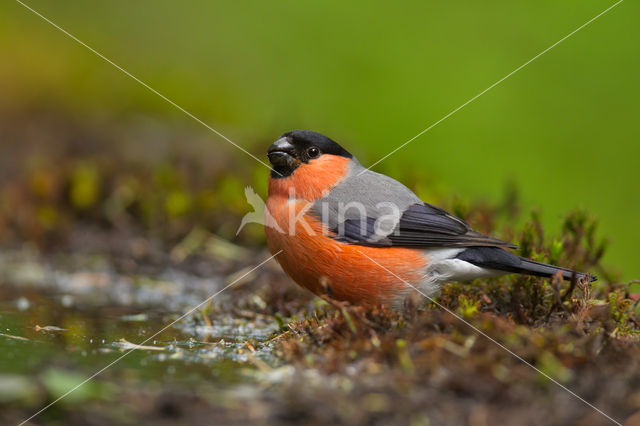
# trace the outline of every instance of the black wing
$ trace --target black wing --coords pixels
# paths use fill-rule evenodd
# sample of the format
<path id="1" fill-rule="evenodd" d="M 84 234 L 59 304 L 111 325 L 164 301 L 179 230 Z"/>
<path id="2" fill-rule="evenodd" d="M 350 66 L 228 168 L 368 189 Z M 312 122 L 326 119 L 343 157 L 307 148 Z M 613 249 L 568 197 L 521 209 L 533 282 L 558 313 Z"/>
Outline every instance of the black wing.
<path id="1" fill-rule="evenodd" d="M 383 238 L 375 238 L 375 230 L 376 218 L 368 217 L 362 221 L 358 219 L 347 219 L 342 226 L 331 230 L 335 233 L 334 238 L 344 242 L 370 246 L 387 247 L 391 246 L 421 248 L 434 247 L 458 247 L 487 246 L 513 248 L 518 248 L 514 245 L 485 235 L 473 230 L 467 223 L 442 209 L 427 203 L 410 205 L 404 212 L 394 230 Z"/>

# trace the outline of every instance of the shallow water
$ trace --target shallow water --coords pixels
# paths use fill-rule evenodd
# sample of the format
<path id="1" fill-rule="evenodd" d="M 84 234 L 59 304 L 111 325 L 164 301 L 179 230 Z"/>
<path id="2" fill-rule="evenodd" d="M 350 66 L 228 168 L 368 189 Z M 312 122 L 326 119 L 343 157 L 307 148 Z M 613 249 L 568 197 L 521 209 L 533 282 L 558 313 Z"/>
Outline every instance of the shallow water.
<path id="1" fill-rule="evenodd" d="M 0 253 L 0 402 L 40 400 L 59 396 L 108 365 L 102 376 L 135 383 L 158 381 L 164 385 L 174 383 L 192 384 L 207 381 L 220 385 L 241 383 L 246 380 L 246 368 L 261 362 L 272 366 L 278 364 L 268 341 L 279 328 L 270 318 L 250 312 L 235 311 L 229 297 L 234 297 L 233 289 L 213 300 L 206 314 L 193 308 L 225 285 L 224 277 L 202 278 L 178 270 L 164 269 L 150 275 L 120 274 L 97 257 L 80 259 L 86 267 L 73 271 L 42 259 L 37 254 L 21 251 Z M 84 386 L 68 396 L 70 401 L 94 396 L 92 392 L 108 392 L 94 384 Z"/>

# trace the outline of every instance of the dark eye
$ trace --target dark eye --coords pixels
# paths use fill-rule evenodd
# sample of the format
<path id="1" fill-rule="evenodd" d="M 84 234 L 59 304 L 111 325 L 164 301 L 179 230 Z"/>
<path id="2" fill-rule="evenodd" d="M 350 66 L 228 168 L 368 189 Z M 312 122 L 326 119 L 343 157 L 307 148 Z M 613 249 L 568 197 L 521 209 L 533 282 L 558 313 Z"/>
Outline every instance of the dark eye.
<path id="1" fill-rule="evenodd" d="M 309 158 L 315 158 L 319 156 L 320 154 L 320 150 L 316 147 L 310 147 L 307 151 Z"/>

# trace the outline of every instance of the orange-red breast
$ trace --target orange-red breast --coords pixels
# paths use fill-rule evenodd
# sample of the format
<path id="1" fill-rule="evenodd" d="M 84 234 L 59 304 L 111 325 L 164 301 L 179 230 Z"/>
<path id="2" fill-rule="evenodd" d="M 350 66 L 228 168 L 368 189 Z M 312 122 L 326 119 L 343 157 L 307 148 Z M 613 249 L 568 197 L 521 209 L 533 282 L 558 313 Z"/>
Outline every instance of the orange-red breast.
<path id="1" fill-rule="evenodd" d="M 328 294 L 333 298 L 359 304 L 384 304 L 399 307 L 413 290 L 412 285 L 428 296 L 436 295 L 443 283 L 516 273 L 549 277 L 560 271 L 566 280 L 586 275 L 565 268 L 544 264 L 517 256 L 506 250 L 517 246 L 474 231 L 466 222 L 433 205 L 423 202 L 403 184 L 387 176 L 365 169 L 356 158 L 334 141 L 318 133 L 304 130 L 295 130 L 283 134 L 267 151 L 272 167 L 269 180 L 269 193 L 266 205 L 267 222 L 266 231 L 268 245 L 272 253 L 282 251 L 276 258 L 286 273 L 298 284 L 317 294 Z"/>

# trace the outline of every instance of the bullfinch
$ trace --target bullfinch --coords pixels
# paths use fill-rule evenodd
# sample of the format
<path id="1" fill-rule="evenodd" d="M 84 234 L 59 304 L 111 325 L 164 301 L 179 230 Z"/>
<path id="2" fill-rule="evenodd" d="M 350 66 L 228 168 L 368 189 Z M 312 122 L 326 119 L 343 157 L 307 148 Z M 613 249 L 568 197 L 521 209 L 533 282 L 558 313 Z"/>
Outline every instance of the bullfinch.
<path id="1" fill-rule="evenodd" d="M 379 304 L 401 308 L 406 298 L 416 289 L 428 297 L 437 295 L 443 283 L 464 281 L 513 273 L 549 277 L 559 272 L 565 280 L 584 278 L 586 274 L 520 257 L 508 251 L 516 246 L 473 230 L 466 222 L 438 207 L 424 202 L 403 184 L 387 176 L 365 169 L 355 157 L 330 138 L 309 130 L 294 130 L 284 134 L 268 148 L 268 156 L 271 166 L 265 214 L 265 227 L 268 246 L 283 269 L 296 283 L 318 295 L 326 294 L 332 298 L 358 304 Z"/>

